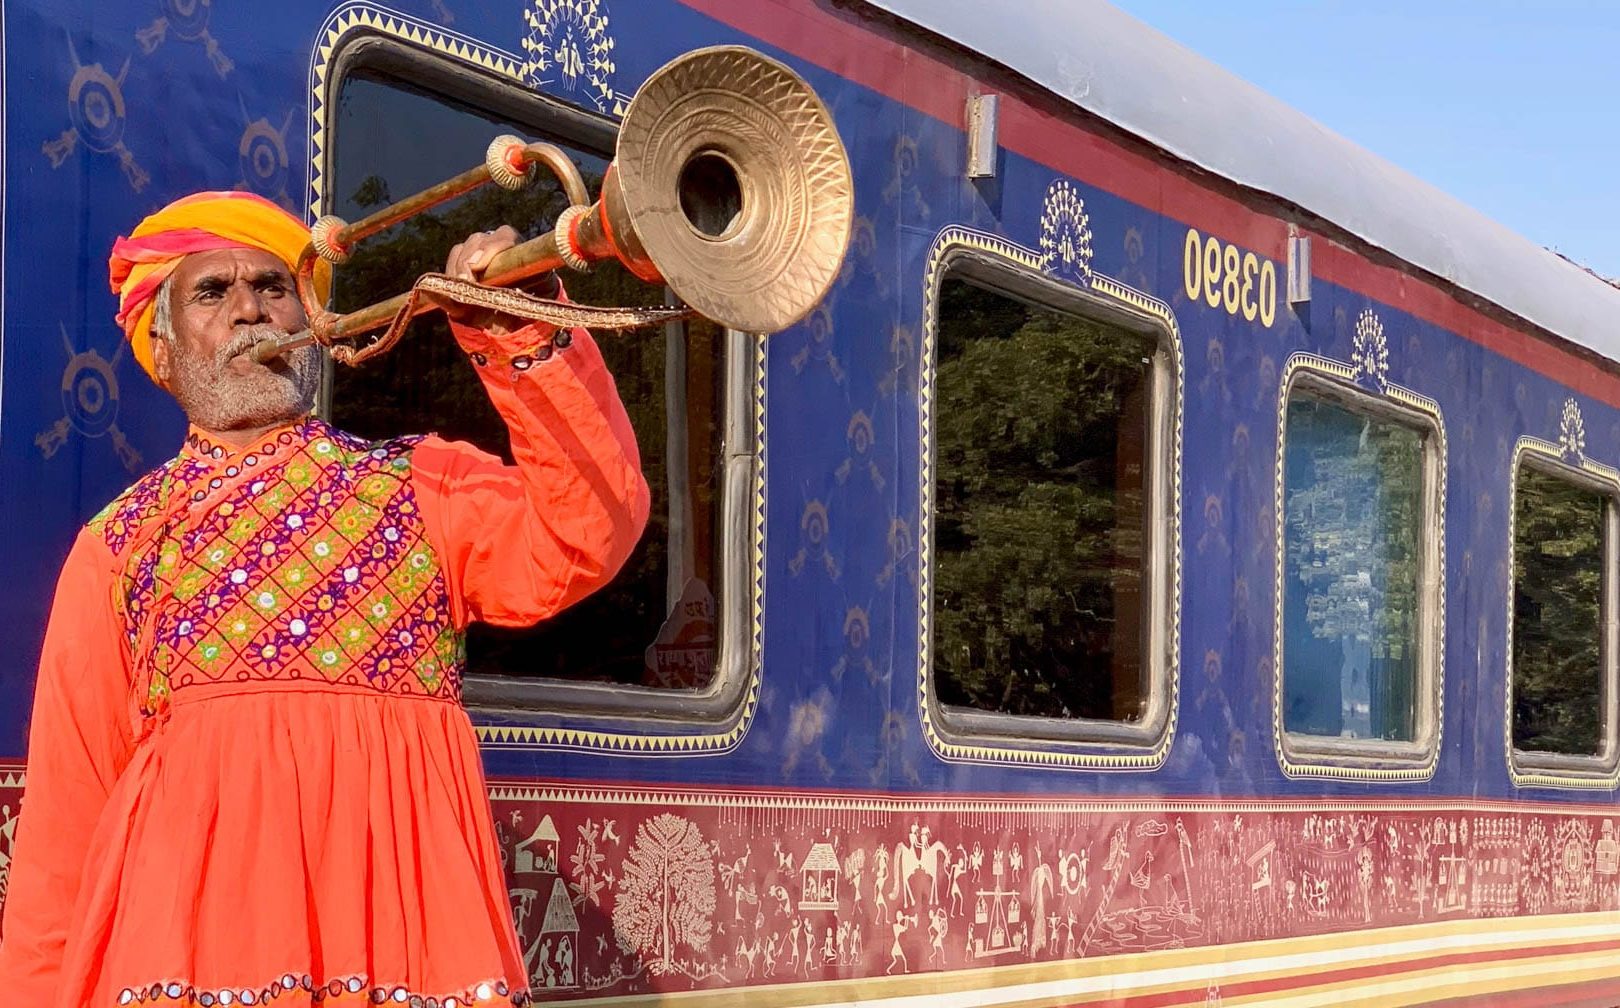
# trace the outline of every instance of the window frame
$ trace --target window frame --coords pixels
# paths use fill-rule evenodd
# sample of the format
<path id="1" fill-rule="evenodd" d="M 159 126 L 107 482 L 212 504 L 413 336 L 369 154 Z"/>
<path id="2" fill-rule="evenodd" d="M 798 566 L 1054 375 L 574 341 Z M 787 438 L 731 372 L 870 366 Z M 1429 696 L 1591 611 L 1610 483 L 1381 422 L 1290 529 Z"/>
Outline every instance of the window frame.
<path id="1" fill-rule="evenodd" d="M 1273 664 L 1273 721 L 1278 760 L 1287 776 L 1393 781 L 1429 779 L 1437 766 L 1443 731 L 1444 702 L 1446 437 L 1437 403 L 1392 383 L 1377 394 L 1358 385 L 1356 369 L 1338 362 L 1303 354 L 1291 357 L 1279 397 L 1276 472 L 1275 578 Z M 1284 620 L 1286 580 L 1289 576 L 1286 543 L 1286 459 L 1289 404 L 1302 392 L 1353 413 L 1401 425 L 1422 435 L 1422 523 L 1418 592 L 1419 610 L 1413 621 L 1418 635 L 1417 681 L 1412 685 L 1416 705 L 1413 740 L 1355 739 L 1288 731 L 1284 717 L 1287 663 Z"/>
<path id="2" fill-rule="evenodd" d="M 946 280 L 963 280 L 990 292 L 1093 323 L 1125 329 L 1155 341 L 1144 469 L 1148 534 L 1143 565 L 1142 655 L 1147 706 L 1138 722 L 1007 714 L 942 703 L 937 696 L 934 665 L 933 577 L 926 573 L 919 595 L 924 617 L 921 664 L 924 734 L 942 755 L 1006 762 L 1051 764 L 1092 769 L 1151 769 L 1165 760 L 1173 737 L 1178 702 L 1180 557 L 1179 520 L 1182 360 L 1179 335 L 1168 306 L 1105 277 L 1092 275 L 1089 286 L 1067 282 L 1043 272 L 1019 247 L 962 229 L 941 235 L 930 277 L 924 321 L 928 334 L 923 361 L 930 389 L 936 372 L 939 293 Z M 937 427 L 932 418 L 934 397 L 930 393 L 921 494 L 925 569 L 934 564 L 934 490 L 937 468 Z"/>
<path id="3" fill-rule="evenodd" d="M 648 748 L 639 739 L 666 739 L 673 751 L 690 752 L 736 745 L 752 716 L 762 667 L 760 624 L 763 610 L 764 535 L 755 518 L 765 513 L 763 400 L 765 365 L 763 341 L 749 334 L 723 328 L 726 352 L 721 458 L 715 468 L 722 480 L 718 545 L 719 590 L 716 599 L 716 657 L 714 678 L 702 689 L 670 689 L 543 678 L 515 679 L 469 672 L 463 679 L 463 705 L 504 746 L 557 743 L 550 736 L 568 736 L 568 745 L 592 749 Z M 618 135 L 618 121 L 550 97 L 518 81 L 436 49 L 376 30 L 362 29 L 341 40 L 325 72 L 322 96 L 325 109 L 334 109 L 344 83 L 355 74 L 378 75 L 435 98 L 469 107 L 512 124 L 513 131 L 612 158 Z M 560 730 L 543 739 L 520 737 L 539 718 L 583 716 L 608 731 L 583 733 Z M 317 414 L 330 416 L 333 365 L 328 357 L 317 401 Z M 335 178 L 335 142 L 326 142 L 316 165 L 325 180 Z M 702 728 L 701 747 L 679 732 L 683 724 Z M 323 186 L 317 213 L 327 212 L 332 200 L 330 186 Z M 469 151 L 468 164 L 476 163 L 480 152 Z"/>
<path id="4" fill-rule="evenodd" d="M 1620 692 L 1620 589 L 1620 472 L 1578 456 L 1574 464 L 1560 447 L 1527 436 L 1516 443 L 1510 467 L 1507 548 L 1506 630 L 1504 657 L 1504 739 L 1508 765 L 1516 785 L 1609 790 L 1620 786 L 1620 713 L 1616 713 Z M 1516 674 L 1513 646 L 1516 589 L 1513 571 L 1516 541 L 1520 473 L 1525 467 L 1605 498 L 1602 616 L 1599 629 L 1602 665 L 1601 698 L 1602 723 L 1599 752 L 1595 756 L 1519 748 L 1514 738 L 1514 698 Z"/>

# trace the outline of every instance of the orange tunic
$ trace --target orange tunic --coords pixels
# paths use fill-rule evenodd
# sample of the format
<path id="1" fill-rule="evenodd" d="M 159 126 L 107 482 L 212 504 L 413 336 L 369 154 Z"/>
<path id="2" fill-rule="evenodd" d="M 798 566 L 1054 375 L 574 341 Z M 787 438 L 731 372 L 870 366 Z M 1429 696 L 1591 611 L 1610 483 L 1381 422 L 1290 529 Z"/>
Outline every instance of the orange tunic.
<path id="1" fill-rule="evenodd" d="M 535 326 L 501 337 L 456 328 L 511 433 L 516 466 L 432 436 L 369 445 L 309 418 L 270 434 L 248 451 L 228 451 L 193 432 L 180 454 L 126 491 L 80 533 L 59 580 L 42 656 L 30 736 L 28 778 L 0 944 L 0 998 L 20 1006 L 435 1004 L 443 1008 L 527 1003 L 527 977 L 512 923 L 474 732 L 459 703 L 463 629 L 470 620 L 522 626 L 547 617 L 612 578 L 641 535 L 649 503 L 631 427 L 590 335 L 542 360 L 549 330 Z"/>

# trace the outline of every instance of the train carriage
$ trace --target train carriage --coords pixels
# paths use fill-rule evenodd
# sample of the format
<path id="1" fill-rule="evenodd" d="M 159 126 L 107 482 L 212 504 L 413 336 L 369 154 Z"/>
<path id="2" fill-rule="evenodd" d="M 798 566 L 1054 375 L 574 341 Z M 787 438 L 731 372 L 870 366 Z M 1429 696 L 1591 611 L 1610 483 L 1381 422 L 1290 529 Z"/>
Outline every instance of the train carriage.
<path id="1" fill-rule="evenodd" d="M 246 188 L 303 215 L 354 218 L 470 166 L 501 132 L 556 142 L 598 187 L 631 96 L 659 65 L 697 46 L 749 45 L 801 73 L 831 112 L 855 175 L 849 250 L 829 293 L 805 320 L 765 338 L 697 320 L 602 340 L 637 433 L 655 504 L 649 531 L 617 582 L 534 631 L 473 630 L 465 694 L 483 749 L 514 917 L 539 1000 L 791 1005 L 1620 1004 L 1619 676 L 1620 290 L 1372 157 L 1099 1 L 988 6 L 934 0 L 290 0 L 274 9 L 222 0 L 9 0 L 1 13 L 0 250 L 0 655 L 0 898 L 26 782 L 27 712 L 53 579 L 77 528 L 180 442 L 185 420 L 128 357 L 101 269 L 112 240 L 142 214 L 194 189 Z M 440 323 L 418 321 L 403 346 L 364 369 L 333 369 L 321 392 L 322 415 L 367 438 L 432 429 L 504 452 L 504 431 Z M 501 223 L 543 232 L 568 200 L 545 180 L 523 191 L 484 190 L 386 232 L 338 274 L 339 308 L 376 301 L 442 260 L 447 238 Z M 563 282 L 579 302 L 650 305 L 669 293 L 602 263 Z M 243 978 L 242 1003 L 267 997 L 275 978 Z M 768 104 L 760 80 L 735 89 Z"/>

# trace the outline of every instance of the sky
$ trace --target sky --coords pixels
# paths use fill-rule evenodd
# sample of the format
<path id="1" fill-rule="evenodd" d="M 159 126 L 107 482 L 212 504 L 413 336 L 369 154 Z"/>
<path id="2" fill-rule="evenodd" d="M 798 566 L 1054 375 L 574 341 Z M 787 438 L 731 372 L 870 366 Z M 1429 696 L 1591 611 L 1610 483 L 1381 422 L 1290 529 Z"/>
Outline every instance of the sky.
<path id="1" fill-rule="evenodd" d="M 1224 0 L 1112 0 L 1116 6 L 1342 135 L 1540 244 L 1611 278 L 1620 277 L 1620 0 L 1360 0 Z"/>

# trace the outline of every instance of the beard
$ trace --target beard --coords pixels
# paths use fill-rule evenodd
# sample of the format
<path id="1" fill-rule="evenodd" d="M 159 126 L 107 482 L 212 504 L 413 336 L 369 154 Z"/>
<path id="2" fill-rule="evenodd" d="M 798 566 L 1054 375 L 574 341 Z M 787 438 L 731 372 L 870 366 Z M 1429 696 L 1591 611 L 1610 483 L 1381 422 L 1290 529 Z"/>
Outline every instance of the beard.
<path id="1" fill-rule="evenodd" d="M 192 424 L 208 431 L 222 432 L 273 427 L 300 417 L 312 409 L 321 374 L 320 350 L 312 344 L 292 350 L 264 365 L 254 364 L 245 374 L 232 370 L 233 359 L 263 342 L 281 339 L 288 334 L 273 325 L 238 326 L 232 339 L 221 345 L 211 357 L 201 353 L 176 353 L 171 391 Z"/>

